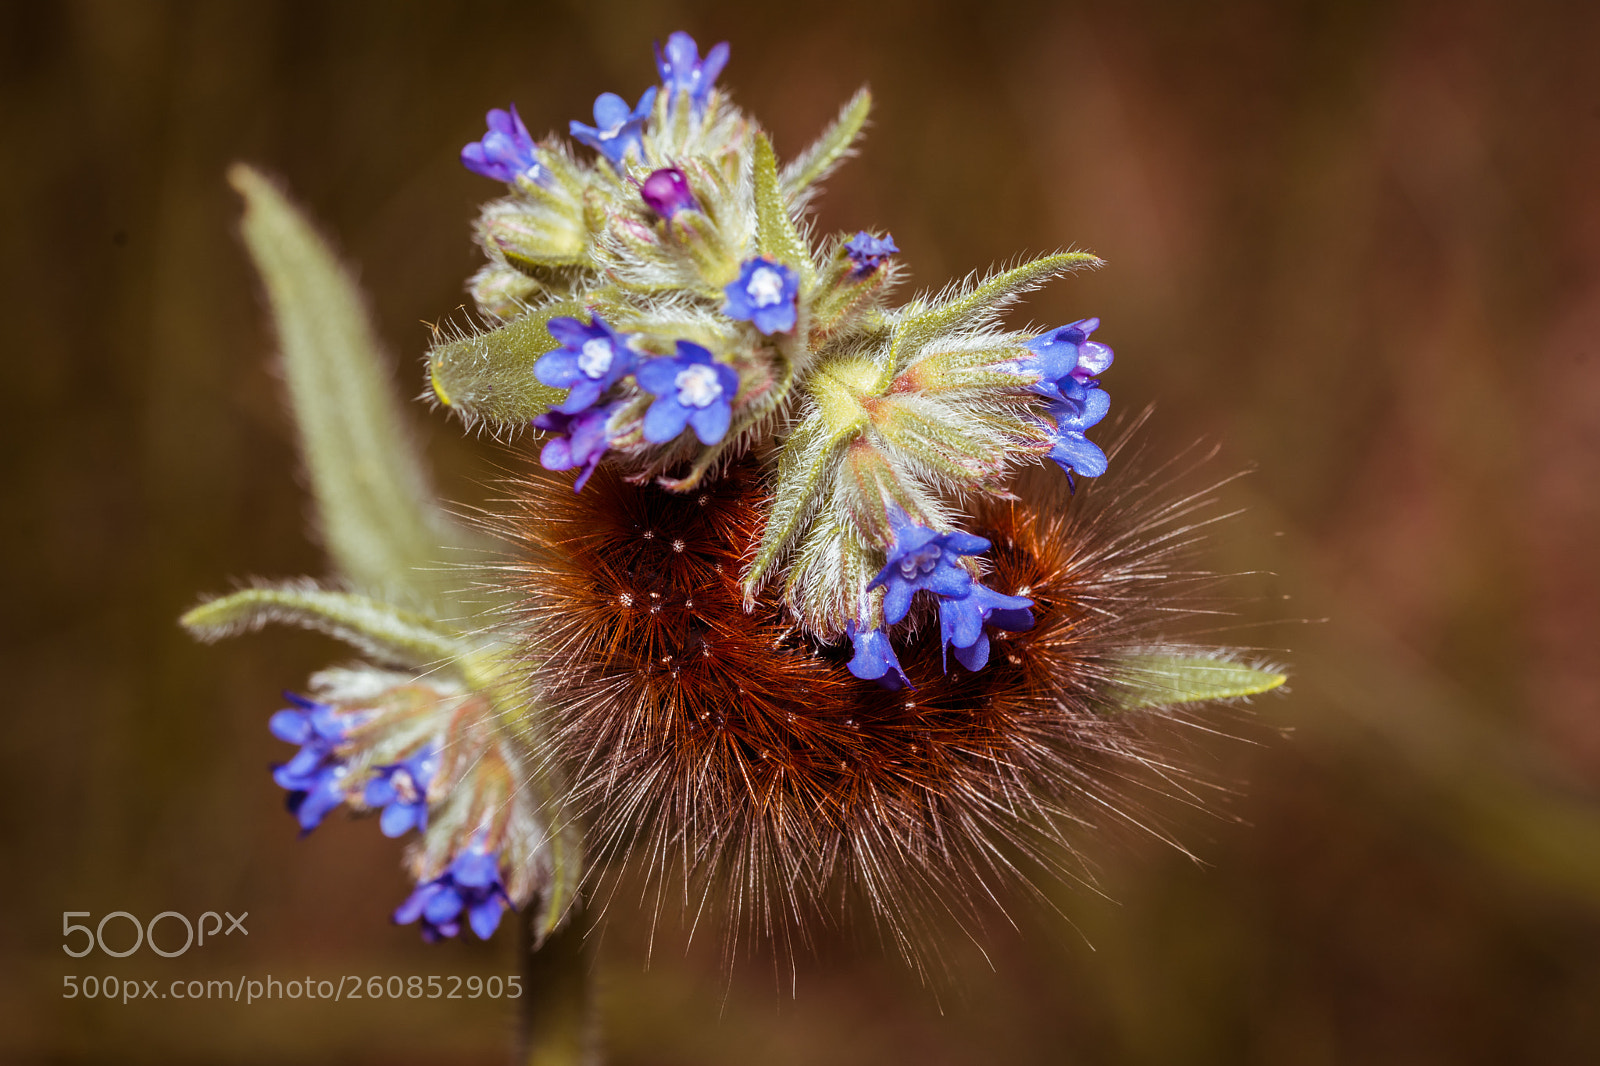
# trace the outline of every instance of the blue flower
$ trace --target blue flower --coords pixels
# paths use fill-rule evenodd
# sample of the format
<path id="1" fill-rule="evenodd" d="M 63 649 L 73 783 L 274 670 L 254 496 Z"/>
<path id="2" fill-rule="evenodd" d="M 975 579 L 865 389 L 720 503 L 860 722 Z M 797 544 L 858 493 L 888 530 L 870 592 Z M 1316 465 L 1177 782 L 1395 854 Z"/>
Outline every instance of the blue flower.
<path id="1" fill-rule="evenodd" d="M 744 261 L 739 278 L 724 288 L 727 301 L 721 311 L 731 318 L 751 322 L 765 335 L 792 330 L 796 324 L 798 280 L 792 269 L 771 259 L 759 257 Z"/>
<path id="2" fill-rule="evenodd" d="M 534 142 L 513 105 L 508 112 L 497 108 L 489 111 L 486 116 L 488 131 L 482 139 L 464 146 L 461 152 L 461 162 L 470 170 L 483 176 L 510 183 L 520 174 L 526 174 L 530 179 L 543 184 L 548 180 L 548 174 L 537 159 Z"/>
<path id="3" fill-rule="evenodd" d="M 692 426 L 701 444 L 715 444 L 723 438 L 731 423 L 731 402 L 738 390 L 739 377 L 732 368 L 714 361 L 709 350 L 688 341 L 678 340 L 676 357 L 659 357 L 645 361 L 634 374 L 640 387 L 659 397 L 646 412 L 642 426 L 643 437 L 649 442 L 661 443 L 673 440 L 688 426 Z"/>
<path id="4" fill-rule="evenodd" d="M 568 395 L 553 409 L 564 414 L 575 414 L 592 407 L 605 391 L 635 368 L 637 358 L 624 337 L 615 331 L 597 313 L 589 326 L 572 317 L 552 318 L 546 327 L 561 346 L 541 356 L 534 368 L 535 377 L 543 384 L 553 388 L 568 388 Z"/>
<path id="5" fill-rule="evenodd" d="M 365 788 L 363 800 L 370 807 L 383 807 L 379 827 L 385 836 L 393 838 L 401 836 L 411 829 L 425 830 L 427 821 L 427 790 L 439 767 L 440 759 L 438 749 L 430 742 L 410 757 L 395 764 L 375 767 L 376 776 L 369 780 Z"/>
<path id="6" fill-rule="evenodd" d="M 989 639 L 984 627 L 986 622 L 1003 629 L 1020 630 L 1031 628 L 1033 620 L 1030 610 L 1034 602 L 1026 597 L 1000 594 L 974 581 L 964 596 L 942 598 L 940 602 L 940 620 L 941 638 L 947 670 L 949 649 L 955 647 L 955 658 L 968 670 L 976 672 L 986 665 L 989 654 Z"/>
<path id="7" fill-rule="evenodd" d="M 846 255 L 854 265 L 850 277 L 857 279 L 865 278 L 877 271 L 885 259 L 900 251 L 891 236 L 887 234 L 881 239 L 872 236 L 865 231 L 861 231 L 844 246 Z"/>
<path id="8" fill-rule="evenodd" d="M 979 554 L 991 546 L 987 539 L 960 532 L 940 533 L 909 520 L 902 512 L 894 511 L 890 515 L 896 537 L 887 554 L 886 564 L 867 588 L 885 587 L 883 609 L 886 625 L 896 625 L 907 615 L 914 593 L 924 589 L 946 599 L 965 596 L 972 585 L 972 575 L 956 561 L 962 556 Z"/>
<path id="9" fill-rule="evenodd" d="M 621 164 L 630 146 L 639 147 L 642 154 L 642 128 L 652 110 L 657 89 L 650 86 L 641 97 L 637 107 L 630 111 L 624 99 L 614 93 L 602 93 L 596 100 L 594 106 L 595 126 L 591 127 L 575 120 L 570 122 L 570 132 L 574 138 L 600 152 L 615 166 Z"/>
<path id="10" fill-rule="evenodd" d="M 669 95 L 669 105 L 675 104 L 679 91 L 687 91 L 696 111 L 702 110 L 714 82 L 728 61 L 729 45 L 725 42 L 717 44 L 701 59 L 696 42 L 688 33 L 678 31 L 671 34 L 664 50 L 658 42 L 655 48 L 657 65 L 663 84 Z"/>
<path id="11" fill-rule="evenodd" d="M 277 711 L 269 721 L 269 729 L 279 739 L 302 746 L 288 762 L 274 766 L 273 780 L 289 792 L 285 806 L 296 816 L 303 833 L 311 832 L 345 797 L 345 780 L 349 771 L 343 756 L 337 750 L 370 714 L 341 714 L 333 707 L 290 693 L 284 694 L 296 707 Z"/>
<path id="12" fill-rule="evenodd" d="M 646 177 L 640 188 L 641 198 L 658 216 L 669 219 L 680 210 L 698 208 L 697 202 L 683 172 L 676 168 L 664 168 L 654 171 Z"/>
<path id="13" fill-rule="evenodd" d="M 887 634 L 877 629 L 859 630 L 853 622 L 847 625 L 847 633 L 854 647 L 854 656 L 847 667 L 854 676 L 866 680 L 876 680 L 881 686 L 891 689 L 913 687 L 901 667 Z"/>
<path id="14" fill-rule="evenodd" d="M 422 937 L 430 942 L 460 934 L 460 914 L 466 910 L 470 927 L 480 939 L 486 940 L 495 932 L 503 913 L 511 904 L 498 874 L 499 862 L 498 853 L 488 851 L 476 841 L 462 851 L 440 877 L 418 886 L 393 914 L 393 921 L 402 925 L 421 920 Z"/>
<path id="15" fill-rule="evenodd" d="M 1052 446 L 1049 457 L 1057 462 L 1069 476 L 1069 482 L 1074 473 L 1093 478 L 1104 473 L 1109 463 L 1105 451 L 1086 438 L 1085 431 L 1102 420 L 1109 409 L 1109 395 L 1102 389 L 1092 388 L 1085 391 L 1083 402 L 1076 406 L 1064 400 L 1050 405 L 1050 412 L 1056 424 L 1050 435 Z"/>
<path id="16" fill-rule="evenodd" d="M 1088 339 L 1101 322 L 1097 317 L 1075 322 L 1034 338 L 1025 345 L 1034 354 L 1031 359 L 1013 366 L 1020 372 L 1040 374 L 1040 381 L 1029 388 L 1036 392 L 1074 407 L 1081 413 L 1088 391 L 1096 385 L 1098 376 L 1110 367 L 1114 358 L 1112 348 Z"/>
<path id="17" fill-rule="evenodd" d="M 594 471 L 610 443 L 606 433 L 608 421 L 618 405 L 613 404 L 570 415 L 555 411 L 548 412 L 533 419 L 533 426 L 553 434 L 541 450 L 540 463 L 547 470 L 558 471 L 581 467 L 582 471 L 574 482 L 574 492 L 580 491 Z"/>

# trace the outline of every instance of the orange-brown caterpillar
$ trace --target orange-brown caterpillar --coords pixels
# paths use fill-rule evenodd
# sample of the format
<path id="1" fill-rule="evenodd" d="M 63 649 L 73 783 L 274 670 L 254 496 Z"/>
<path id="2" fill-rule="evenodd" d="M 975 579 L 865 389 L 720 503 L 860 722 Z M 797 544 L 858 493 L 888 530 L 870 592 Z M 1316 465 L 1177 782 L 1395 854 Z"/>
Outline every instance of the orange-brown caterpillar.
<path id="1" fill-rule="evenodd" d="M 522 547 L 515 571 L 535 683 L 553 709 L 552 751 L 563 766 L 597 869 L 638 862 L 659 893 L 677 882 L 692 912 L 720 896 L 732 910 L 729 934 L 745 929 L 791 946 L 812 916 L 851 891 L 864 895 L 880 925 L 908 958 L 919 959 L 918 920 L 946 911 L 965 923 L 1006 886 L 1046 869 L 1071 876 L 1066 830 L 1089 819 L 1140 819 L 1128 795 L 1133 777 L 1167 773 L 1145 733 L 1151 716 L 1117 710 L 1112 661 L 1152 641 L 1164 620 L 1186 612 L 1184 593 L 1198 579 L 1176 572 L 1200 496 L 1152 509 L 1158 486 L 1148 479 L 1103 508 L 1094 488 L 1069 497 L 1063 484 L 1012 502 L 981 502 L 963 528 L 992 541 L 985 584 L 999 592 L 1033 597 L 1035 626 L 1020 633 L 991 632 L 996 648 L 985 670 L 944 672 L 937 626 L 928 608 L 898 656 L 916 688 L 892 692 L 848 673 L 849 643 L 821 647 L 791 624 L 777 592 L 770 590 L 746 614 L 739 579 L 757 538 L 765 493 L 754 464 L 745 462 L 693 493 L 633 485 L 603 467 L 581 493 L 543 475 L 520 482 L 507 531 Z"/>

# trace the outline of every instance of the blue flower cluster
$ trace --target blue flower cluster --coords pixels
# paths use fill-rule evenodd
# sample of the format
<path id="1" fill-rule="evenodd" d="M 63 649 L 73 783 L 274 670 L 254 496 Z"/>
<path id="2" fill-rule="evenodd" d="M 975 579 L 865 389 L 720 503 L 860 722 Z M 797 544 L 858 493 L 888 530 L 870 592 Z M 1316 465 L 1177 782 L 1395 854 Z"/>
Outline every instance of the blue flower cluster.
<path id="1" fill-rule="evenodd" d="M 620 404 L 598 402 L 611 387 L 631 373 L 641 389 L 658 397 L 645 413 L 641 433 L 650 443 L 666 443 L 691 427 L 702 444 L 718 444 L 726 434 L 732 421 L 732 403 L 740 387 L 737 371 L 715 360 L 710 351 L 689 341 L 676 341 L 676 356 L 657 356 L 641 362 L 627 339 L 596 314 L 588 325 L 571 316 L 552 319 L 547 327 L 561 346 L 543 355 L 534 367 L 535 376 L 546 386 L 569 389 L 568 394 L 553 410 L 534 419 L 533 425 L 552 434 L 541 452 L 540 463 L 548 470 L 583 469 L 574 486 L 580 491 L 608 448 L 607 425 Z"/>
<path id="2" fill-rule="evenodd" d="M 420 921 L 423 938 L 430 942 L 457 936 L 461 928 L 461 915 L 465 911 L 469 927 L 481 939 L 487 940 L 495 931 L 505 910 L 514 908 L 499 877 L 499 854 L 488 850 L 481 841 L 475 841 L 460 852 L 441 876 L 418 886 L 393 914 L 393 921 L 402 925 Z"/>
<path id="3" fill-rule="evenodd" d="M 888 257 L 900 251 L 890 234 L 880 238 L 875 237 L 865 231 L 860 231 L 844 247 L 845 254 L 852 264 L 851 277 L 859 280 L 868 277 L 877 271 Z"/>
<path id="4" fill-rule="evenodd" d="M 274 780 L 289 791 L 288 806 L 306 835 L 355 791 L 346 755 L 359 730 L 378 716 L 375 710 L 347 711 L 291 693 L 284 693 L 293 706 L 273 714 L 268 727 L 277 738 L 300 745 L 300 750 L 287 762 L 274 768 Z M 498 875 L 499 857 L 475 841 L 456 856 L 442 877 L 418 886 L 394 914 L 397 923 L 406 924 L 421 919 L 424 938 L 431 941 L 459 934 L 461 912 L 466 911 L 469 925 L 480 938 L 487 939 L 497 927 L 503 910 L 512 904 Z M 380 827 L 386 837 L 397 838 L 412 830 L 426 831 L 428 818 L 428 790 L 440 770 L 441 756 L 438 745 L 430 741 L 399 762 L 373 767 L 360 795 L 368 808 L 381 808 Z"/>
<path id="5" fill-rule="evenodd" d="M 496 108 L 488 113 L 486 136 L 462 148 L 461 162 L 476 174 L 513 183 L 519 174 L 544 184 L 549 175 L 537 160 L 536 147 L 513 104 L 508 112 Z M 598 95 L 593 106 L 594 126 L 573 119 L 568 127 L 573 138 L 599 152 L 615 167 L 620 168 L 632 148 L 643 156 L 642 131 L 654 108 L 658 87 L 648 87 L 632 108 L 622 96 L 608 92 Z M 718 43 L 702 59 L 696 41 L 681 30 L 670 35 L 665 47 L 656 45 L 656 64 L 671 107 L 675 107 L 679 93 L 686 93 L 696 114 L 703 113 L 714 82 L 730 58 L 727 42 Z"/>
<path id="6" fill-rule="evenodd" d="M 669 94 L 668 100 L 669 106 L 675 106 L 679 92 L 687 92 L 696 112 L 703 111 L 714 82 L 728 61 L 730 50 L 727 42 L 722 42 L 711 48 L 703 59 L 699 55 L 698 45 L 688 33 L 678 31 L 670 34 L 664 50 L 658 43 L 655 48 L 657 65 L 663 86 Z"/>
<path id="7" fill-rule="evenodd" d="M 466 145 L 461 151 L 461 162 L 470 170 L 483 176 L 509 183 L 522 174 L 543 185 L 548 179 L 548 174 L 538 161 L 534 141 L 519 116 L 513 103 L 508 111 L 494 108 L 487 113 L 488 133 L 479 141 Z"/>
<path id="8" fill-rule="evenodd" d="M 613 93 L 602 93 L 595 101 L 593 109 L 595 125 L 589 126 L 574 119 L 569 126 L 571 136 L 599 152 L 614 166 L 619 166 L 624 160 L 629 149 L 636 148 L 643 154 L 642 140 L 643 128 L 653 108 L 657 89 L 651 86 L 642 95 L 636 107 L 631 109 L 623 98 Z"/>
<path id="9" fill-rule="evenodd" d="M 295 706 L 276 712 L 269 721 L 269 729 L 277 738 L 302 747 L 289 761 L 274 767 L 273 778 L 278 785 L 288 790 L 287 807 L 296 817 L 304 834 L 315 828 L 325 816 L 345 800 L 349 769 L 340 750 L 351 734 L 368 716 L 341 713 L 334 707 L 286 691 L 285 697 Z"/>
<path id="10" fill-rule="evenodd" d="M 738 390 L 739 377 L 731 367 L 715 362 L 708 349 L 688 341 L 678 340 L 676 357 L 658 357 L 647 362 L 637 371 L 635 377 L 640 387 L 658 397 L 645 414 L 642 430 L 645 439 L 653 443 L 663 443 L 674 439 L 690 426 L 702 444 L 714 444 L 724 437 L 731 423 L 731 402 Z"/>
<path id="11" fill-rule="evenodd" d="M 884 566 L 867 588 L 884 587 L 883 614 L 885 625 L 894 626 L 905 618 L 917 591 L 933 592 L 939 599 L 941 640 L 947 660 L 952 647 L 957 661 L 969 671 L 979 671 L 988 663 L 990 644 L 985 625 L 1016 632 L 1032 627 L 1031 598 L 999 594 L 977 582 L 958 559 L 984 552 L 991 546 L 989 540 L 957 531 L 941 533 L 910 520 L 903 512 L 891 511 L 894 536 Z M 853 626 L 848 631 L 856 653 L 848 667 L 855 676 L 895 687 L 908 682 L 886 634 L 877 630 L 859 630 Z"/>
<path id="12" fill-rule="evenodd" d="M 427 821 L 427 790 L 439 768 L 441 757 L 436 746 L 428 744 L 401 762 L 375 768 L 375 776 L 367 783 L 363 798 L 369 808 L 381 807 L 380 828 L 385 836 L 396 839 L 412 829 L 425 832 Z"/>
<path id="13" fill-rule="evenodd" d="M 750 321 L 764 335 L 792 331 L 796 325 L 799 284 L 795 271 L 783 264 L 764 256 L 744 261 L 739 278 L 724 288 L 726 301 L 722 312 L 735 320 Z"/>
<path id="14" fill-rule="evenodd" d="M 1056 329 L 1026 342 L 1033 357 L 1014 366 L 1019 371 L 1039 374 L 1040 380 L 1029 388 L 1050 400 L 1048 411 L 1054 425 L 1050 432 L 1052 449 L 1048 455 L 1066 471 L 1070 482 L 1073 474 L 1094 477 L 1104 473 L 1109 462 L 1103 450 L 1085 437 L 1085 431 L 1100 422 L 1109 410 L 1109 395 L 1099 387 L 1098 376 L 1111 366 L 1114 356 L 1111 347 L 1088 339 L 1100 323 L 1098 318 L 1087 318 Z"/>
<path id="15" fill-rule="evenodd" d="M 294 706 L 276 712 L 269 721 L 269 730 L 280 739 L 300 746 L 300 750 L 288 761 L 273 768 L 274 781 L 288 791 L 287 804 L 305 835 L 318 826 L 328 813 L 345 801 L 354 789 L 346 754 L 356 732 L 379 714 L 374 710 L 346 711 L 289 692 L 284 695 Z M 439 766 L 438 748 L 430 742 L 399 763 L 375 767 L 360 794 L 367 807 L 384 808 L 379 823 L 386 836 L 397 837 L 414 828 L 420 831 L 426 828 L 426 793 Z"/>

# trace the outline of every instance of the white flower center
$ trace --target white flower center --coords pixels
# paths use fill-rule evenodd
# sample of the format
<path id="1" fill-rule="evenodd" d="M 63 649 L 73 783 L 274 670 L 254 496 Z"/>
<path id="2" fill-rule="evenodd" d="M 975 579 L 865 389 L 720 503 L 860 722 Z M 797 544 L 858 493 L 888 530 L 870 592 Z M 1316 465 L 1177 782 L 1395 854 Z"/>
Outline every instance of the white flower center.
<path id="1" fill-rule="evenodd" d="M 579 368 L 590 379 L 596 380 L 605 376 L 613 361 L 614 349 L 611 341 L 604 338 L 593 338 L 583 343 L 577 360 Z"/>
<path id="2" fill-rule="evenodd" d="M 675 378 L 675 384 L 678 391 L 678 402 L 685 407 L 705 408 L 724 393 L 713 367 L 702 364 L 694 364 L 680 371 Z"/>
<path id="3" fill-rule="evenodd" d="M 782 298 L 783 280 L 778 272 L 767 267 L 760 267 L 754 271 L 746 287 L 747 294 L 757 307 L 767 307 L 779 303 Z"/>
<path id="4" fill-rule="evenodd" d="M 920 575 L 928 574 L 935 569 L 942 554 L 940 547 L 936 545 L 930 545 L 907 556 L 899 562 L 899 568 L 902 575 L 908 581 L 914 580 Z"/>

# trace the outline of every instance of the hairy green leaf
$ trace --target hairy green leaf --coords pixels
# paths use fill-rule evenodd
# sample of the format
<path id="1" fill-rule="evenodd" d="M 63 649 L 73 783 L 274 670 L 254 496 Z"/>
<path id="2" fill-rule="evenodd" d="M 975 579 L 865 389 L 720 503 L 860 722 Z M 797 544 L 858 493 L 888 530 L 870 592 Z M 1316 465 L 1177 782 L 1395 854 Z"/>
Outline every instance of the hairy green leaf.
<path id="1" fill-rule="evenodd" d="M 309 475 L 322 539 L 335 571 L 357 587 L 423 605 L 436 603 L 442 594 L 441 545 L 468 546 L 472 537 L 444 515 L 428 484 L 419 450 L 406 428 L 402 411 L 356 286 L 315 230 L 272 183 L 248 166 L 235 165 L 228 178 L 245 199 L 242 234 L 266 290 L 281 347 L 284 373 Z"/>
<path id="2" fill-rule="evenodd" d="M 804 285 L 809 285 L 813 279 L 814 271 L 809 252 L 790 215 L 777 174 L 775 153 L 765 133 L 757 133 L 754 152 L 754 193 L 757 218 L 758 242 L 761 252 L 797 270 Z"/>
<path id="3" fill-rule="evenodd" d="M 872 106 L 872 95 L 864 86 L 845 105 L 836 119 L 817 140 L 783 169 L 780 184 L 786 197 L 792 199 L 825 178 L 850 154 L 865 125 Z"/>
<path id="4" fill-rule="evenodd" d="M 1287 678 L 1285 674 L 1224 659 L 1191 654 L 1155 652 L 1129 655 L 1115 663 L 1119 681 L 1113 697 L 1119 710 L 1128 710 L 1243 697 L 1267 692 L 1284 684 Z"/>
<path id="5" fill-rule="evenodd" d="M 891 352 L 894 368 L 901 369 L 926 344 L 961 327 L 970 328 L 988 324 L 998 310 L 1022 295 L 1061 275 L 1080 269 L 1098 267 L 1103 262 L 1091 253 L 1056 253 L 993 275 L 969 290 L 929 304 L 912 305 L 896 317 Z"/>
<path id="6" fill-rule="evenodd" d="M 553 317 L 581 315 L 583 306 L 568 299 L 540 307 L 498 328 L 439 343 L 429 353 L 428 360 L 431 388 L 440 402 L 456 411 L 470 423 L 482 420 L 498 427 L 519 427 L 560 401 L 566 392 L 540 384 L 532 372 L 539 358 L 558 345 L 546 327 Z"/>
<path id="7" fill-rule="evenodd" d="M 270 623 L 293 625 L 327 634 L 347 643 L 383 664 L 423 671 L 467 659 L 470 650 L 458 636 L 429 619 L 366 596 L 297 583 L 245 589 L 207 601 L 184 614 L 179 621 L 195 638 L 208 642 L 260 629 Z"/>

